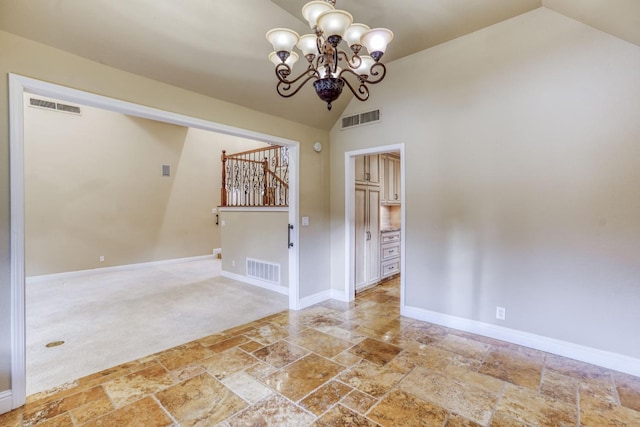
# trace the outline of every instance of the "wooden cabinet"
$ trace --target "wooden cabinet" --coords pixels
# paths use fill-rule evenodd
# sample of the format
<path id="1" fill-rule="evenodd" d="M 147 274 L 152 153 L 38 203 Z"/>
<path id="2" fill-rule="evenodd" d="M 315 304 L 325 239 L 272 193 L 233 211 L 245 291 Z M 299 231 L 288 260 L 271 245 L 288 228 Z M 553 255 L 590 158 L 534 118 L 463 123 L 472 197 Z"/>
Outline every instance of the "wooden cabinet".
<path id="1" fill-rule="evenodd" d="M 369 185 L 373 185 L 380 186 L 380 155 L 366 155 L 364 156 L 357 156 L 355 159 L 355 180 L 356 184 Z"/>
<path id="2" fill-rule="evenodd" d="M 381 203 L 385 205 L 399 205 L 401 200 L 400 160 L 397 156 L 385 154 L 381 156 L 381 169 L 382 181 Z"/>
<path id="3" fill-rule="evenodd" d="M 355 286 L 356 290 L 362 289 L 376 283 L 380 280 L 380 235 L 379 220 L 380 188 L 376 186 L 366 185 L 356 185 L 355 194 Z"/>
<path id="4" fill-rule="evenodd" d="M 400 272 L 400 230 L 394 231 L 385 231 L 381 232 L 380 244 L 380 277 L 383 279 L 394 275 Z"/>

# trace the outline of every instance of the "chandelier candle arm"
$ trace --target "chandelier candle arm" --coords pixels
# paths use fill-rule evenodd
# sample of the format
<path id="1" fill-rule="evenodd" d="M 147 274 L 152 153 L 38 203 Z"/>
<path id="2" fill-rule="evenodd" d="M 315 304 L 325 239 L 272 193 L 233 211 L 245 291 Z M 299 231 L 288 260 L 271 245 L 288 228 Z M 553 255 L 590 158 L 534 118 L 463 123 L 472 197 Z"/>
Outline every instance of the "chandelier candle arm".
<path id="1" fill-rule="evenodd" d="M 368 88 L 365 84 L 364 82 L 360 81 L 357 92 L 351 84 L 347 79 L 342 79 L 346 85 L 358 100 L 362 101 L 366 101 L 369 97 L 369 92 Z"/>
<path id="2" fill-rule="evenodd" d="M 353 70 L 360 68 L 362 64 L 362 57 L 357 55 L 352 55 L 354 56 L 350 59 L 347 53 L 343 51 L 341 51 L 337 53 L 339 58 L 338 60 L 343 60 L 348 66 L 350 68 Z"/>
<path id="3" fill-rule="evenodd" d="M 318 78 L 316 70 L 312 67 L 307 68 L 302 74 L 291 80 L 286 79 L 290 74 L 291 69 L 286 64 L 282 63 L 276 67 L 275 71 L 278 81 L 276 88 L 279 95 L 286 98 L 290 97 L 296 94 L 309 80 Z M 293 89 L 291 88 L 295 85 L 298 85 Z"/>
<path id="4" fill-rule="evenodd" d="M 266 37 L 275 50 L 269 55 L 269 59 L 275 66 L 275 73 L 278 81 L 276 87 L 278 94 L 286 98 L 293 96 L 309 81 L 314 79 L 313 86 L 319 98 L 327 103 L 327 108 L 331 110 L 332 102 L 339 98 L 345 84 L 359 101 L 366 101 L 369 97 L 368 84 L 376 84 L 383 80 L 386 75 L 386 67 L 380 61 L 393 37 L 393 32 L 384 28 L 370 29 L 367 25 L 353 22 L 353 18 L 350 13 L 335 8 L 335 0 L 316 0 L 306 3 L 302 9 L 302 14 L 314 33 L 301 36 L 293 30 L 282 28 L 276 28 L 267 32 Z M 300 56 L 293 48 L 297 48 L 307 61 L 307 68 L 297 76 L 292 76 L 292 68 Z M 358 85 L 351 84 L 345 77 L 355 75 Z M 364 46 L 370 55 L 359 55 Z M 348 47 L 347 51 L 343 50 L 344 43 Z"/>
<path id="5" fill-rule="evenodd" d="M 368 75 L 364 76 L 361 75 L 361 79 L 368 84 L 378 84 L 383 80 L 386 75 L 386 68 L 384 64 L 378 62 L 373 64 L 370 68 Z"/>

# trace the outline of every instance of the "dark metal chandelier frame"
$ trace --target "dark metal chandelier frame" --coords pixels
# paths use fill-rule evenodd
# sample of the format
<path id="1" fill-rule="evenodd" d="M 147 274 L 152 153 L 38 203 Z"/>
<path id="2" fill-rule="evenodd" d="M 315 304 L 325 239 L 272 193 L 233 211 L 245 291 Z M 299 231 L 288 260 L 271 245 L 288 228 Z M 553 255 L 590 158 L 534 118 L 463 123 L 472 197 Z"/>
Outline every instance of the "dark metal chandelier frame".
<path id="1" fill-rule="evenodd" d="M 394 37 L 392 32 L 383 28 L 371 30 L 365 24 L 353 24 L 351 15 L 346 12 L 334 9 L 335 0 L 311 1 L 303 8 L 303 14 L 308 21 L 314 33 L 301 37 L 292 30 L 276 28 L 267 33 L 267 39 L 272 42 L 275 50 L 269 57 L 275 65 L 275 73 L 278 80 L 276 87 L 278 95 L 287 98 L 294 96 L 308 82 L 313 80 L 313 85 L 317 95 L 327 103 L 327 107 L 330 111 L 333 103 L 340 95 L 345 84 L 359 101 L 366 101 L 369 97 L 368 85 L 380 83 L 386 77 L 386 66 L 380 62 L 386 48 L 386 44 Z M 291 50 L 295 44 L 302 52 L 307 62 L 306 68 L 297 76 L 292 76 L 292 68 L 299 55 Z M 345 39 L 352 53 L 348 53 L 339 46 Z M 360 54 L 365 45 L 370 56 Z M 315 36 L 315 47 L 311 44 Z M 347 75 L 354 81 L 349 81 Z"/>

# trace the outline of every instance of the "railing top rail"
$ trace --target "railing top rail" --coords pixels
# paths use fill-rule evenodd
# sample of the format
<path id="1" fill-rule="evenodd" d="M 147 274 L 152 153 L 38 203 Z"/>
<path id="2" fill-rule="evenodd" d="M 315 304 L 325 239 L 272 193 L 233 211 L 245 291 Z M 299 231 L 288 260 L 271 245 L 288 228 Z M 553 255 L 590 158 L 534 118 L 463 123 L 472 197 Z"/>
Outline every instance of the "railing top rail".
<path id="1" fill-rule="evenodd" d="M 231 157 L 227 156 L 228 161 L 229 159 L 234 161 L 243 162 L 253 163 L 264 164 L 266 160 L 252 160 L 248 159 Z"/>
<path id="2" fill-rule="evenodd" d="M 268 173 L 274 178 L 278 181 L 284 186 L 288 189 L 289 188 L 289 184 L 287 183 L 272 171 L 270 170 L 265 171 Z"/>
<path id="3" fill-rule="evenodd" d="M 226 159 L 227 158 L 235 157 L 261 152 L 268 151 L 281 148 L 281 146 L 275 145 L 271 145 L 273 146 L 259 148 L 246 151 L 227 155 L 225 154 Z"/>

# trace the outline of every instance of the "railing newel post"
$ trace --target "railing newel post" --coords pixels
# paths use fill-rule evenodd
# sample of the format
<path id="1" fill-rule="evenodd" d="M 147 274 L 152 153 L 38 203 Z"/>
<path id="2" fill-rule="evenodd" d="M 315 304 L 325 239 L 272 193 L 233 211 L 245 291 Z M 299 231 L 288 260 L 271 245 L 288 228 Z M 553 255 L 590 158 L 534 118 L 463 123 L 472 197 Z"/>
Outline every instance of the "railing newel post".
<path id="1" fill-rule="evenodd" d="M 266 206 L 270 204 L 269 202 L 268 185 L 268 157 L 265 157 L 263 161 L 263 205 Z"/>
<path id="2" fill-rule="evenodd" d="M 226 163 L 227 159 L 226 154 L 226 150 L 222 150 L 221 158 L 222 164 L 222 173 L 221 200 L 221 206 L 227 206 L 227 202 L 226 181 Z"/>

